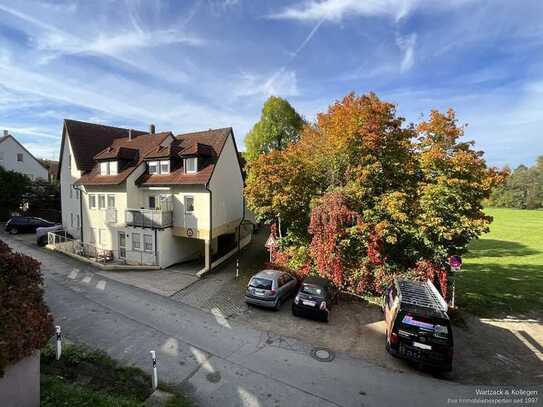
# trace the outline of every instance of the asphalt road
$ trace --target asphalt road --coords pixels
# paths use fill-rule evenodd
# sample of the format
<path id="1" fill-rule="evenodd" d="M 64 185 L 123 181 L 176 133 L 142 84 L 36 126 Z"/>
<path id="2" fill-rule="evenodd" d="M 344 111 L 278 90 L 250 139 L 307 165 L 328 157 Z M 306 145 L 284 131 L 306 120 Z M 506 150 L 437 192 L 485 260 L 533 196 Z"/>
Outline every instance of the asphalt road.
<path id="1" fill-rule="evenodd" d="M 13 248 L 41 261 L 44 276 L 46 301 L 67 338 L 104 350 L 113 357 L 151 372 L 150 350 L 156 350 L 158 357 L 159 380 L 179 385 L 189 392 L 197 405 L 206 406 L 438 406 L 450 405 L 452 399 L 476 397 L 476 387 L 464 386 L 438 379 L 394 372 L 342 354 L 336 354 L 332 362 L 320 362 L 311 357 L 312 347 L 297 340 L 251 329 L 227 320 L 220 315 L 213 315 L 169 299 L 116 281 L 94 273 L 93 268 L 61 255 L 49 252 L 9 237 L 2 237 Z"/>

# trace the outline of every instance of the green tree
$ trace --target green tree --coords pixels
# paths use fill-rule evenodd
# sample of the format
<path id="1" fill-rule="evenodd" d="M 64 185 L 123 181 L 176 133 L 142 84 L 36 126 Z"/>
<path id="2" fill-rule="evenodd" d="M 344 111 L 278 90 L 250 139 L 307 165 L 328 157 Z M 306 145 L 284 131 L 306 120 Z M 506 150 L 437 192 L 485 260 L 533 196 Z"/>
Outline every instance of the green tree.
<path id="1" fill-rule="evenodd" d="M 292 142 L 296 142 L 299 138 L 300 132 L 304 124 L 304 120 L 286 100 L 272 95 L 264 104 L 260 119 L 246 136 L 245 143 L 247 159 L 252 160 L 262 153 L 266 154 L 274 150 L 282 150 Z"/>
<path id="2" fill-rule="evenodd" d="M 31 190 L 32 182 L 28 176 L 12 171 L 6 171 L 4 168 L 0 167 L 0 220 L 7 220 L 12 212 L 19 211 L 25 202 L 25 198 Z"/>

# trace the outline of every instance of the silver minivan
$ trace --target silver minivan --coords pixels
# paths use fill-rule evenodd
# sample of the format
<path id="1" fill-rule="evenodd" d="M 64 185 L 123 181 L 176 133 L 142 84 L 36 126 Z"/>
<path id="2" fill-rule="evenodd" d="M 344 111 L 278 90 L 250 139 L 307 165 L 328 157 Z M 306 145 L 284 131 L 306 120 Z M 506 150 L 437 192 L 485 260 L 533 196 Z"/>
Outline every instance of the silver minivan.
<path id="1" fill-rule="evenodd" d="M 286 272 L 275 270 L 263 270 L 253 276 L 249 282 L 245 296 L 246 303 L 259 306 L 279 309 L 282 303 L 290 296 L 295 294 L 298 284 L 296 279 Z"/>

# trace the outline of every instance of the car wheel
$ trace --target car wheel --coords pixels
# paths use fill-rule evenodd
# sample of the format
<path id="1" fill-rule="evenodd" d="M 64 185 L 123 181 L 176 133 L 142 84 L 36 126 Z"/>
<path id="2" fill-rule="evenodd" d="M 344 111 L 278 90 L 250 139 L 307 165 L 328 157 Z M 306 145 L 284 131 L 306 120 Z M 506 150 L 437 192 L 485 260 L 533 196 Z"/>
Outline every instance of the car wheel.
<path id="1" fill-rule="evenodd" d="M 328 323 L 329 319 L 329 313 L 325 313 L 322 318 L 322 322 Z"/>
<path id="2" fill-rule="evenodd" d="M 14 235 L 19 233 L 18 229 L 13 227 L 13 229 L 12 227 L 9 231 L 10 234 Z"/>
<path id="3" fill-rule="evenodd" d="M 279 296 L 274 307 L 275 310 L 278 311 L 280 310 L 281 304 L 281 299 Z"/>

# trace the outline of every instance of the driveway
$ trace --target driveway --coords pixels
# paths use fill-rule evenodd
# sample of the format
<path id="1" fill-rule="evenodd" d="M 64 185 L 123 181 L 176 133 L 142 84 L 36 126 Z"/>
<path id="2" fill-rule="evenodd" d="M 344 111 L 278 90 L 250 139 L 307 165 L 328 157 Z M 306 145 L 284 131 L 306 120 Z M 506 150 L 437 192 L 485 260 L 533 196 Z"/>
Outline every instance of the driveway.
<path id="1" fill-rule="evenodd" d="M 190 393 L 197 405 L 206 406 L 332 406 L 393 406 L 448 405 L 448 400 L 475 396 L 475 389 L 434 378 L 403 374 L 379 367 L 338 351 L 331 362 L 321 362 L 312 357 L 313 346 L 302 341 L 275 333 L 257 330 L 233 320 L 222 320 L 211 314 L 148 291 L 133 287 L 85 270 L 74 273 L 79 264 L 75 260 L 12 240 L 7 241 L 15 249 L 32 256 L 42 263 L 42 269 L 45 279 L 45 299 L 55 317 L 55 323 L 61 325 L 66 338 L 102 349 L 113 357 L 151 372 L 150 350 L 157 350 L 159 379 L 181 387 Z"/>
<path id="2" fill-rule="evenodd" d="M 290 312 L 291 302 L 285 303 L 279 312 L 247 306 L 242 299 L 246 282 L 268 257 L 261 248 L 268 234 L 265 229 L 255 235 L 255 239 L 243 252 L 240 264 L 240 278 L 235 278 L 235 260 L 200 280 L 194 278 L 189 269 L 114 273 L 74 267 L 77 271 L 71 270 L 69 278 L 75 280 L 87 278 L 90 272 L 170 298 L 183 306 L 190 306 L 210 313 L 218 324 L 228 328 L 233 324 L 238 324 L 282 338 L 289 338 L 349 355 L 395 372 L 425 377 L 433 376 L 417 369 L 401 360 L 391 357 L 384 349 L 384 326 L 383 317 L 379 307 L 350 297 L 343 297 L 333 310 L 328 324 L 294 317 Z M 540 320 L 483 320 L 467 314 L 461 314 L 454 317 L 455 360 L 453 373 L 441 377 L 446 380 L 469 384 L 543 384 L 543 327 Z M 28 235 L 17 235 L 14 239 L 34 246 Z M 67 260 L 63 255 L 52 254 Z"/>

